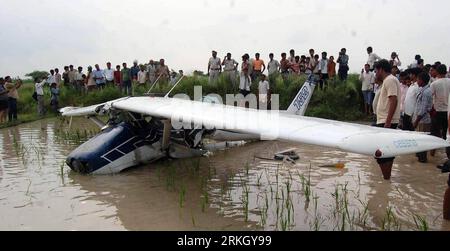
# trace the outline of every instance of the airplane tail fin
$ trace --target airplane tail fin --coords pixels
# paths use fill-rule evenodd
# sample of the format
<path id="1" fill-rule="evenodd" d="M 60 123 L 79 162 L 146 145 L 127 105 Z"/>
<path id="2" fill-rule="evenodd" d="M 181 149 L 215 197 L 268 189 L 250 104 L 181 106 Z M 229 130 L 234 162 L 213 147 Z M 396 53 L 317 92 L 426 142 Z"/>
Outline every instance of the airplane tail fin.
<path id="1" fill-rule="evenodd" d="M 289 107 L 287 111 L 287 113 L 295 115 L 304 116 L 306 112 L 308 106 L 314 92 L 316 86 L 313 75 L 311 75 L 300 90 L 299 92 Z"/>

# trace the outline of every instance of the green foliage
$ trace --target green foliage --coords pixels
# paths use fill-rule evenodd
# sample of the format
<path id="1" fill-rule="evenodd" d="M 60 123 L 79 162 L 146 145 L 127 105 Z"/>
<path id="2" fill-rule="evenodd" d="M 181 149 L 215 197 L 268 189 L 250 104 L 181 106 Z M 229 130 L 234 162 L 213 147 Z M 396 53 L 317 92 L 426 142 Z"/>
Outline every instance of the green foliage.
<path id="1" fill-rule="evenodd" d="M 48 72 L 44 71 L 34 71 L 32 72 L 27 74 L 24 76 L 30 77 L 32 79 L 38 78 L 42 79 L 43 78 L 47 78 L 50 74 Z"/>
<path id="2" fill-rule="evenodd" d="M 330 81 L 328 87 L 323 90 L 316 90 L 310 103 L 306 115 L 308 116 L 324 118 L 336 120 L 342 120 L 349 121 L 358 120 L 364 118 L 364 114 L 362 112 L 363 99 L 361 91 L 361 83 L 356 75 L 351 75 L 346 82 L 336 81 Z"/>
<path id="3" fill-rule="evenodd" d="M 356 75 L 351 75 L 347 82 L 331 81 L 324 90 L 316 89 L 307 111 L 307 116 L 319 117 L 322 118 L 348 121 L 357 120 L 364 118 L 362 111 L 363 98 L 361 92 L 361 84 Z M 186 76 L 178 86 L 172 91 L 171 96 L 182 93 L 186 94 L 192 99 L 194 99 L 194 86 L 201 86 L 203 90 L 203 96 L 210 94 L 219 94 L 225 103 L 226 94 L 236 94 L 238 90 L 239 79 L 237 78 L 233 87 L 230 80 L 223 76 L 219 78 L 216 84 L 212 85 L 208 85 L 208 77 L 203 75 L 196 75 L 194 76 Z M 81 93 L 69 87 L 62 87 L 60 92 L 59 107 L 72 106 L 87 106 L 105 102 L 124 96 L 116 86 L 109 86 L 102 90 Z M 279 94 L 280 100 L 280 110 L 286 110 L 306 80 L 304 76 L 290 76 L 284 80 L 281 75 L 270 76 L 270 85 L 273 93 Z M 30 81 L 26 81 L 19 90 L 19 100 L 18 104 L 19 120 L 24 122 L 37 119 L 37 103 L 31 98 L 34 91 L 34 84 Z M 171 89 L 171 85 L 159 83 L 151 92 L 165 94 Z M 145 86 L 134 86 L 134 96 L 141 95 L 148 91 L 149 85 Z M 45 103 L 48 111 L 50 109 L 50 91 L 48 85 L 44 89 Z M 257 83 L 260 81 L 254 81 L 251 88 L 252 93 L 257 94 Z"/>

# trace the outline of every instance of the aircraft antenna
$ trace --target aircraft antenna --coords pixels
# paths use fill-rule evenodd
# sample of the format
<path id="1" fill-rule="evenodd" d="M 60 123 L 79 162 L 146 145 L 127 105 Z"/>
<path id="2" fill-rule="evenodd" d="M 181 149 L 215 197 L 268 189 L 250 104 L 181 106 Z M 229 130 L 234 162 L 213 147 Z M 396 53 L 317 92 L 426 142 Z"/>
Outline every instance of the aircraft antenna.
<path id="1" fill-rule="evenodd" d="M 155 87 L 162 75 L 161 73 L 156 80 L 151 86 L 147 93 L 148 94 L 150 94 L 151 90 Z"/>
<path id="2" fill-rule="evenodd" d="M 164 97 L 164 98 L 168 98 L 169 94 L 174 90 L 184 77 L 184 76 L 183 74 L 177 82 L 172 88 Z"/>

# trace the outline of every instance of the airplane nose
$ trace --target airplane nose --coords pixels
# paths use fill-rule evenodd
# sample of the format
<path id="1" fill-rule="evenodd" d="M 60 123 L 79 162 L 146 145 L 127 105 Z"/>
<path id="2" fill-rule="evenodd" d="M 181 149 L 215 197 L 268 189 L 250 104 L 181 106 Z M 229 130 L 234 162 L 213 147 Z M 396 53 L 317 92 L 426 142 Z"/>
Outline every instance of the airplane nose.
<path id="1" fill-rule="evenodd" d="M 67 158 L 66 163 L 73 171 L 83 174 L 88 174 L 92 171 L 89 168 L 88 163 L 72 158 Z"/>

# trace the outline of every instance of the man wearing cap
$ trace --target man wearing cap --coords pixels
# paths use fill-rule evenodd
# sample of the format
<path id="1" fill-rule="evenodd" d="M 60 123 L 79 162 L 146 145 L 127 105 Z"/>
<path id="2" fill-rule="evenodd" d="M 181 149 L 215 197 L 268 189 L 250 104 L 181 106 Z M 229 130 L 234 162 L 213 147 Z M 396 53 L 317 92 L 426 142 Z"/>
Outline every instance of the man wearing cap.
<path id="1" fill-rule="evenodd" d="M 209 60 L 208 67 L 209 82 L 210 86 L 211 84 L 215 84 L 222 70 L 221 62 L 220 58 L 217 57 L 217 53 L 216 51 L 212 51 L 212 56 Z"/>

